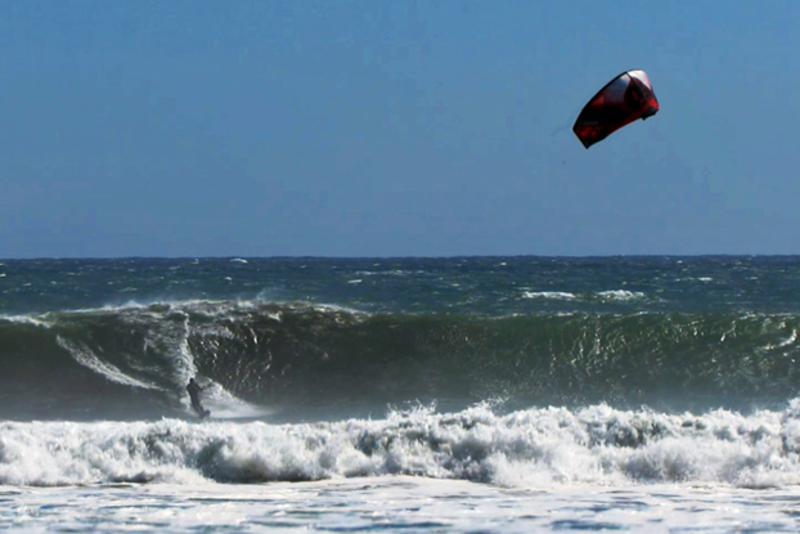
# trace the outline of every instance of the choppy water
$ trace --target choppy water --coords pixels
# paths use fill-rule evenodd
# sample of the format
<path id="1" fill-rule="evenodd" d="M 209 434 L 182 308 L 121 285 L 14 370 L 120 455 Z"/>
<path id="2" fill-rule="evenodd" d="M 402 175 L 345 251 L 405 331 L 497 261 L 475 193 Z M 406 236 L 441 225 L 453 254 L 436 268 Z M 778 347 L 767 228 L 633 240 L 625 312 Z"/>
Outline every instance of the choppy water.
<path id="1" fill-rule="evenodd" d="M 0 496 L 5 505 L 0 525 L 19 528 L 188 529 L 231 525 L 239 529 L 285 528 L 423 530 L 633 529 L 638 530 L 797 530 L 800 481 L 800 408 L 797 329 L 800 325 L 800 257 L 629 258 L 515 258 L 345 259 L 3 260 L 0 264 Z M 195 421 L 183 388 L 192 375 L 208 386 L 203 401 L 212 412 L 210 421 Z"/>

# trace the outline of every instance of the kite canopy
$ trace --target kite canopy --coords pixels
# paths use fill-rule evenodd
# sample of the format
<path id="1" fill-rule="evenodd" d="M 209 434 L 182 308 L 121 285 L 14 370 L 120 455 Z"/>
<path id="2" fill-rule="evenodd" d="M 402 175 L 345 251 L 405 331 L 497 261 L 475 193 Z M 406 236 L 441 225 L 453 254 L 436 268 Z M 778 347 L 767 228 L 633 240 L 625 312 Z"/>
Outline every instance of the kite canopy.
<path id="1" fill-rule="evenodd" d="M 638 119 L 646 119 L 659 111 L 659 104 L 655 96 L 652 85 L 646 73 L 642 70 L 631 70 L 620 74 L 601 89 L 584 107 L 573 126 L 573 130 L 586 148 L 602 140 L 615 131 Z"/>

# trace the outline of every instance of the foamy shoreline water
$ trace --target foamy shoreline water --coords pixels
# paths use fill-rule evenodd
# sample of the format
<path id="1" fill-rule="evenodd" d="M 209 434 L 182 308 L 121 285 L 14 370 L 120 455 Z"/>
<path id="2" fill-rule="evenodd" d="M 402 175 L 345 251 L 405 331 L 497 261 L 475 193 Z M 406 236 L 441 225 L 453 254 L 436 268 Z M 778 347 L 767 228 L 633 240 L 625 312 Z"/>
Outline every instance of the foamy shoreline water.
<path id="1" fill-rule="evenodd" d="M 795 532 L 800 525 L 800 493 L 795 489 L 751 490 L 721 485 L 653 484 L 610 487 L 584 484 L 528 487 L 511 489 L 465 481 L 403 476 L 385 476 L 295 483 L 286 482 L 254 485 L 201 483 L 190 486 L 166 484 L 125 484 L 56 488 L 0 487 L 0 528 L 22 531 L 98 529 L 102 530 L 191 532 L 224 529 L 248 532 L 311 530 L 328 531 L 501 532 L 626 530 L 636 532 Z"/>

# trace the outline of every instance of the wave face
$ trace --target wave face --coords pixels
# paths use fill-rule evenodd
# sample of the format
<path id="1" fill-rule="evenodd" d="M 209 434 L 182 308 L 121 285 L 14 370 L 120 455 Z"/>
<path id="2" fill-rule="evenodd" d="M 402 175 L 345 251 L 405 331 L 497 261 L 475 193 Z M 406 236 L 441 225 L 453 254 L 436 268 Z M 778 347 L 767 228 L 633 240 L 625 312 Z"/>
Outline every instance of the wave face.
<path id="1" fill-rule="evenodd" d="M 604 486 L 634 482 L 720 482 L 754 489 L 800 484 L 800 404 L 796 399 L 783 411 L 760 411 L 747 416 L 719 409 L 700 415 L 667 415 L 645 410 L 625 411 L 599 405 L 572 411 L 566 408 L 529 409 L 498 416 L 486 403 L 452 414 L 437 414 L 426 408 L 392 413 L 384 420 L 355 419 L 328 423 L 283 425 L 215 423 L 196 424 L 167 419 L 157 422 L 66 422 L 0 423 L 0 485 L 56 485 L 154 481 L 192 484 L 204 479 L 240 483 L 319 480 L 325 478 L 401 474 L 476 481 L 514 487 L 566 483 L 598 483 Z"/>
<path id="2" fill-rule="evenodd" d="M 0 419 L 126 419 L 192 416 L 184 386 L 193 375 L 207 386 L 202 400 L 215 417 L 260 417 L 269 412 L 272 421 L 383 415 L 388 405 L 435 401 L 442 410 L 456 411 L 484 400 L 503 400 L 506 411 L 553 404 L 569 408 L 604 403 L 631 410 L 645 404 L 657 410 L 705 410 L 718 407 L 741 410 L 782 407 L 800 391 L 797 333 L 800 321 L 800 257 L 607 258 L 486 257 L 482 258 L 331 259 L 287 258 L 59 260 L 0 260 Z"/>
<path id="3" fill-rule="evenodd" d="M 412 400 L 433 401 L 452 410 L 486 399 L 504 399 L 509 409 L 546 404 L 573 406 L 604 402 L 623 407 L 644 404 L 675 409 L 703 409 L 714 406 L 743 407 L 783 402 L 797 394 L 800 372 L 797 336 L 800 316 L 794 314 L 645 312 L 614 314 L 583 312 L 498 317 L 451 314 L 367 313 L 329 306 L 227 300 L 178 302 L 0 317 L 0 346 L 4 347 L 4 369 L 0 379 L 0 418 L 48 418 L 177 416 L 187 413 L 184 385 L 195 374 L 211 386 L 206 400 L 217 415 L 257 415 L 259 406 L 281 406 L 287 413 L 324 408 L 332 413 L 382 412 L 386 405 Z"/>

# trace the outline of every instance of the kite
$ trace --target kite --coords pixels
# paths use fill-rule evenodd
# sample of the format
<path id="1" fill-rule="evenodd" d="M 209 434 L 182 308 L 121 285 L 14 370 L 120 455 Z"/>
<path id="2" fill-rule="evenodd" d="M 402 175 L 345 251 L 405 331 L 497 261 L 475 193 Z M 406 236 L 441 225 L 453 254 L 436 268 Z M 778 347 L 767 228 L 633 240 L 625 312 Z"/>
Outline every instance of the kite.
<path id="1" fill-rule="evenodd" d="M 602 140 L 615 131 L 638 119 L 645 119 L 657 113 L 660 107 L 654 93 L 652 85 L 646 73 L 642 70 L 631 70 L 622 73 L 607 84 L 586 104 L 577 119 L 573 127 L 573 131 L 587 149 L 592 145 Z"/>

